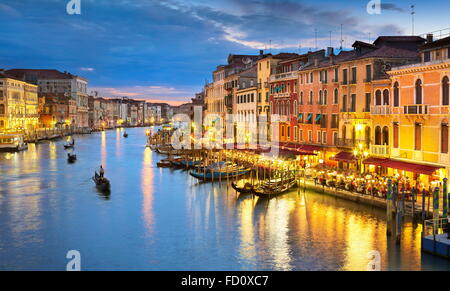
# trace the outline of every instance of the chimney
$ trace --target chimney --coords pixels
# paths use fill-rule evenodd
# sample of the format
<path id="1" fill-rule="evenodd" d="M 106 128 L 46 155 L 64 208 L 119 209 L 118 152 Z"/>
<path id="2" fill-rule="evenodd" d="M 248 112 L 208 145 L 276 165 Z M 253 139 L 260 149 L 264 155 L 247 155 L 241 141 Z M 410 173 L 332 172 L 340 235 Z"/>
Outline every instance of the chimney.
<path id="1" fill-rule="evenodd" d="M 433 41 L 433 34 L 427 34 L 426 38 L 427 42 L 428 43 L 432 43 Z"/>
<path id="2" fill-rule="evenodd" d="M 334 48 L 332 47 L 328 47 L 327 50 L 327 55 L 330 56 L 334 55 Z"/>

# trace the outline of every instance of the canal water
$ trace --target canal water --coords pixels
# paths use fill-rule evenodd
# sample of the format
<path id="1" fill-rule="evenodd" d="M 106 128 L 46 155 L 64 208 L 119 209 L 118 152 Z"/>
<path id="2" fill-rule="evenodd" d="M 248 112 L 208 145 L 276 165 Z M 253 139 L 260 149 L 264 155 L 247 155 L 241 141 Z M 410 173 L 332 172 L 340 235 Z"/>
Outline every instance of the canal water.
<path id="1" fill-rule="evenodd" d="M 420 228 L 414 228 L 410 223 L 406 225 L 400 247 L 385 236 L 386 228 L 383 211 L 313 192 L 299 193 L 295 192 L 271 201 L 254 199 L 250 196 L 238 196 L 226 183 L 200 184 L 184 171 L 157 168 L 156 163 L 162 157 L 145 148 L 145 128 L 127 129 L 130 138 L 124 139 L 120 130 L 75 137 L 78 160 L 73 166 L 67 163 L 67 153 L 63 148 L 64 140 L 28 146 L 30 150 L 15 154 L 0 153 L 0 270 L 65 270 L 67 262 L 66 255 L 71 249 L 81 252 L 81 270 L 366 270 L 369 263 L 369 253 L 376 250 L 381 254 L 381 270 L 450 270 L 450 261 L 420 254 Z M 104 164 L 107 176 L 112 182 L 112 194 L 106 197 L 97 192 L 91 179 L 95 169 Z"/>

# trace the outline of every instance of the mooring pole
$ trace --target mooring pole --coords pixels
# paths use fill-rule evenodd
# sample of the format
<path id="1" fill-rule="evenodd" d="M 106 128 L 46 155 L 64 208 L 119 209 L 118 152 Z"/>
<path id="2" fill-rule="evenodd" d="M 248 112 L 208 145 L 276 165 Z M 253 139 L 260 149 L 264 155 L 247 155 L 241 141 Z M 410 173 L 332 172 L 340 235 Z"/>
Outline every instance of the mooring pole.
<path id="1" fill-rule="evenodd" d="M 448 218 L 448 180 L 446 177 L 443 181 L 443 217 L 444 219 Z"/>
<path id="2" fill-rule="evenodd" d="M 392 202 L 393 194 L 392 181 L 390 178 L 388 181 L 387 204 L 387 211 L 386 215 L 387 229 L 387 236 L 391 236 L 392 234 L 392 228 L 391 230 L 392 224 Z"/>

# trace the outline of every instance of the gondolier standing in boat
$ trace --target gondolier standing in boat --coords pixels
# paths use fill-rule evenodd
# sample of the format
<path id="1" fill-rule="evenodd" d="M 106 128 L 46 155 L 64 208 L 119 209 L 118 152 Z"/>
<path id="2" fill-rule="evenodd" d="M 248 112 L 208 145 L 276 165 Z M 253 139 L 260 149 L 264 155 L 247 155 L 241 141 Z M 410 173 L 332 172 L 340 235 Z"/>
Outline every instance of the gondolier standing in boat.
<path id="1" fill-rule="evenodd" d="M 100 177 L 101 178 L 103 178 L 105 173 L 104 169 L 101 164 L 99 171 Z"/>

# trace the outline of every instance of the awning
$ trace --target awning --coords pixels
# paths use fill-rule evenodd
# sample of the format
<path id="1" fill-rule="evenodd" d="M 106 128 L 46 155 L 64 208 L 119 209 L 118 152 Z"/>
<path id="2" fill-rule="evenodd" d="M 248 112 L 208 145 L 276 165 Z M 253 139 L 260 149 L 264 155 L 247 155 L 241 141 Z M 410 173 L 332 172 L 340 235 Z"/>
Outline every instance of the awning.
<path id="1" fill-rule="evenodd" d="M 298 121 L 302 119 L 303 119 L 303 113 L 300 113 L 297 118 Z"/>
<path id="2" fill-rule="evenodd" d="M 415 173 L 420 174 L 428 175 L 430 176 L 432 175 L 438 170 L 443 167 L 437 166 L 425 165 L 406 162 L 393 160 L 389 160 L 382 166 L 388 167 L 394 169 L 406 171 Z"/>
<path id="3" fill-rule="evenodd" d="M 306 121 L 310 121 L 312 119 L 313 115 L 311 112 L 310 115 L 309 113 Z"/>
<path id="4" fill-rule="evenodd" d="M 303 152 L 315 154 L 315 152 L 321 151 L 324 149 L 320 146 L 314 145 L 302 145 L 296 150 Z"/>
<path id="5" fill-rule="evenodd" d="M 365 160 L 364 159 L 363 164 L 365 164 L 379 166 L 383 166 L 388 160 L 389 159 L 375 158 L 369 158 Z"/>
<path id="6" fill-rule="evenodd" d="M 389 159 L 373 158 L 368 158 L 362 163 L 366 164 L 378 166 L 410 172 L 432 176 L 435 172 L 444 167 L 438 166 L 426 165 L 407 162 Z"/>
<path id="7" fill-rule="evenodd" d="M 321 120 L 322 116 L 323 115 L 319 114 L 316 116 L 316 122 L 319 122 Z"/>
<path id="8" fill-rule="evenodd" d="M 330 160 L 332 160 L 340 162 L 353 163 L 357 162 L 357 158 L 352 154 L 354 153 L 346 152 L 339 152 L 335 157 Z"/>

